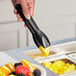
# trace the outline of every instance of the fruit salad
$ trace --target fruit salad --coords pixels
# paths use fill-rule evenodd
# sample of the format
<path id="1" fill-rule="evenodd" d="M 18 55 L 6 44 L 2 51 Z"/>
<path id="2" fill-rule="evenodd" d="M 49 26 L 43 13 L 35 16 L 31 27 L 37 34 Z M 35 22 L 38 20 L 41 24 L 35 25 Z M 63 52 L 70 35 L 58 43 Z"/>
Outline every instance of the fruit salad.
<path id="1" fill-rule="evenodd" d="M 76 70 L 76 65 L 75 64 L 71 64 L 67 62 L 66 64 L 64 61 L 60 60 L 52 62 L 43 62 L 42 65 L 43 65 L 52 71 L 59 75 L 62 74 L 71 72 Z"/>
<path id="2" fill-rule="evenodd" d="M 24 59 L 18 63 L 15 63 L 14 65 L 10 62 L 7 64 L 0 67 L 0 76 L 41 76 L 41 72 L 38 68 L 37 70 L 35 66 L 34 68 L 31 63 L 28 61 Z"/>

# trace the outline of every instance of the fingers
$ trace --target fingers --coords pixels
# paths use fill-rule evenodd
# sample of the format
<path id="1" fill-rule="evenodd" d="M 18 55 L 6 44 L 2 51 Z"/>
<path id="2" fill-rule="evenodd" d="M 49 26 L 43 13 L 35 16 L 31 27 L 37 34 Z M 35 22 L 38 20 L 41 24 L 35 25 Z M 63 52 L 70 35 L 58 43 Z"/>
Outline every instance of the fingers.
<path id="1" fill-rule="evenodd" d="M 18 0 L 11 0 L 14 7 L 15 9 L 15 5 L 19 3 Z"/>
<path id="2" fill-rule="evenodd" d="M 30 11 L 30 15 L 33 16 L 34 8 L 35 0 L 27 0 L 28 6 Z"/>
<path id="3" fill-rule="evenodd" d="M 16 9 L 15 8 L 14 13 L 15 13 L 17 17 L 17 21 L 21 21 L 19 22 L 23 21 L 19 14 L 18 14 Z"/>
<path id="4" fill-rule="evenodd" d="M 26 27 L 26 24 L 24 24 L 24 27 Z"/>
<path id="5" fill-rule="evenodd" d="M 22 22 L 23 21 L 21 17 L 20 18 L 19 17 L 17 21 Z"/>
<path id="6" fill-rule="evenodd" d="M 24 14 L 27 19 L 30 19 L 30 15 L 33 16 L 34 6 L 35 0 L 12 0 L 12 3 L 14 7 L 14 13 L 17 15 L 18 21 L 23 21 L 19 14 L 18 15 L 16 8 L 15 10 L 15 5 L 19 3 L 21 6 Z"/>
<path id="7" fill-rule="evenodd" d="M 19 3 L 18 0 L 12 0 L 12 2 L 14 9 L 14 13 L 15 13 L 17 17 L 17 21 L 23 21 L 19 14 L 18 14 L 16 9 L 15 6 L 15 5 Z"/>
<path id="8" fill-rule="evenodd" d="M 19 2 L 22 8 L 24 14 L 27 19 L 29 19 L 30 16 L 29 9 L 28 5 L 26 0 L 19 0 Z"/>

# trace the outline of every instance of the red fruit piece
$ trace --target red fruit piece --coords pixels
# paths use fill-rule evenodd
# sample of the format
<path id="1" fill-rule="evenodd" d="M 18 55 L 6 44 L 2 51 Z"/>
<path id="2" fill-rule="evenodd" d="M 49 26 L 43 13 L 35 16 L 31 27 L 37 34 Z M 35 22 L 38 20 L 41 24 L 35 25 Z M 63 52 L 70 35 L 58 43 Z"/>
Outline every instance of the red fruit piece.
<path id="1" fill-rule="evenodd" d="M 22 65 L 18 66 L 16 68 L 16 74 L 23 73 L 25 76 L 29 74 L 30 72 L 30 70 Z"/>

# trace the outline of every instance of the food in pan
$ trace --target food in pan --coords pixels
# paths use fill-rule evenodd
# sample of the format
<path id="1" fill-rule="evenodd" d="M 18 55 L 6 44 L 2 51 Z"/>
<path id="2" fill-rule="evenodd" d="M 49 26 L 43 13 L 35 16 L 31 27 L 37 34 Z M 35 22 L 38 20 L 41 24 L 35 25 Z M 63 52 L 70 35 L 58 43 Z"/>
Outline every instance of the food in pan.
<path id="1" fill-rule="evenodd" d="M 71 64 L 73 63 L 69 61 L 69 62 L 66 60 L 62 61 L 64 60 L 57 60 L 59 61 L 49 62 L 43 62 L 42 65 L 43 65 L 52 71 L 59 75 L 62 74 L 74 71 L 76 70 L 76 65 L 75 64 Z"/>
<path id="2" fill-rule="evenodd" d="M 31 63 L 28 61 L 24 59 L 18 63 L 15 63 L 14 65 L 10 62 L 7 64 L 0 67 L 0 76 L 41 76 L 41 72 L 38 68 L 37 70 L 35 66 L 34 68 Z"/>
<path id="3" fill-rule="evenodd" d="M 28 53 L 29 54 L 24 53 L 33 59 L 35 59 L 43 57 L 43 55 L 40 51 L 40 53 L 34 53 L 36 54 Z M 49 55 L 53 55 L 57 53 L 53 51 L 50 51 Z"/>

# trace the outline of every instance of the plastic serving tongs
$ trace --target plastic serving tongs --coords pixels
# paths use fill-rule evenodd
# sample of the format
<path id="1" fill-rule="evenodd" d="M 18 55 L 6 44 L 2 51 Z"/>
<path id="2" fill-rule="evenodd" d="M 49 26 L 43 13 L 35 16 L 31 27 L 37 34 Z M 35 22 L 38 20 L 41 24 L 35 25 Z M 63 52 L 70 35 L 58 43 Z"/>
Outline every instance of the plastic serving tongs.
<path id="1" fill-rule="evenodd" d="M 30 15 L 30 19 L 25 18 L 24 13 L 23 15 L 22 9 L 20 4 L 18 4 L 14 7 L 18 10 L 17 11 L 23 20 L 24 22 L 27 26 L 31 33 L 32 33 L 33 39 L 36 45 L 40 50 L 45 57 L 47 57 L 49 55 L 50 49 L 50 42 L 46 35 L 40 30 L 32 17 Z"/>

